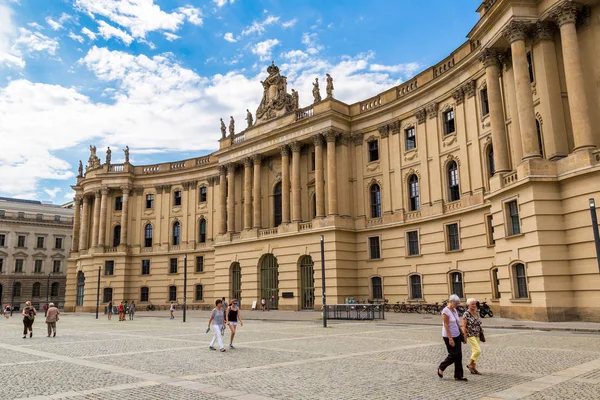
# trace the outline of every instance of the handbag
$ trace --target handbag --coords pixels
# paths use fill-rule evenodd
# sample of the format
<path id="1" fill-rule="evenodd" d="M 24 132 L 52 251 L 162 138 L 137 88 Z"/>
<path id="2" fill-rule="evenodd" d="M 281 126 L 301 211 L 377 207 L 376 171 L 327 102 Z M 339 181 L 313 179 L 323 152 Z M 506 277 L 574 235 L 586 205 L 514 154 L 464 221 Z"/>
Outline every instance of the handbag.
<path id="1" fill-rule="evenodd" d="M 481 342 L 486 342 L 486 340 L 483 330 L 483 328 L 482 328 L 479 335 L 479 338 Z"/>

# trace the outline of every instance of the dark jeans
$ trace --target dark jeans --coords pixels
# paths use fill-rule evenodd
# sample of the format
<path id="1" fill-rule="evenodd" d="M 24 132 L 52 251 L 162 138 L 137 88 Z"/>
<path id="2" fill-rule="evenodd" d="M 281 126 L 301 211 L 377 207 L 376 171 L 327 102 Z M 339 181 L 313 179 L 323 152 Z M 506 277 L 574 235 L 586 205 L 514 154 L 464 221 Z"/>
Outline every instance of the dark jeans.
<path id="1" fill-rule="evenodd" d="M 24 328 L 23 335 L 26 335 L 28 331 L 32 331 L 32 326 L 34 321 L 29 319 L 30 318 L 24 318 L 23 320 Z"/>
<path id="2" fill-rule="evenodd" d="M 444 361 L 440 364 L 439 369 L 443 371 L 449 366 L 454 363 L 454 378 L 463 378 L 462 353 L 462 344 L 461 337 L 459 336 L 454 338 L 454 346 L 450 346 L 448 338 L 444 337 L 443 339 L 445 343 L 448 353 L 448 355 Z"/>

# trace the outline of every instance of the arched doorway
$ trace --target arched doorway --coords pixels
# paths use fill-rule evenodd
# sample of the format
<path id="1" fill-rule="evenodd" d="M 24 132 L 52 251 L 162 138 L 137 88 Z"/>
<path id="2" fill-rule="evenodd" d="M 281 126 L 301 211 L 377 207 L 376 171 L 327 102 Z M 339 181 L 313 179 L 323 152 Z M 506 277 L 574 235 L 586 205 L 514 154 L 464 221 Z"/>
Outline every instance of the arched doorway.
<path id="1" fill-rule="evenodd" d="M 261 298 L 265 299 L 270 309 L 278 309 L 278 265 L 276 257 L 272 254 L 267 254 L 263 256 L 260 267 L 261 271 Z"/>
<path id="2" fill-rule="evenodd" d="M 314 263 L 311 256 L 307 255 L 301 257 L 300 261 L 301 293 L 301 309 L 312 310 L 314 309 L 314 294 L 315 290 L 314 283 Z"/>
<path id="3" fill-rule="evenodd" d="M 239 304 L 241 304 L 241 298 L 242 294 L 241 285 L 241 267 L 238 261 L 231 264 L 231 299 L 237 299 Z"/>
<path id="4" fill-rule="evenodd" d="M 83 272 L 79 271 L 77 275 L 77 291 L 76 306 L 80 306 L 79 307 L 83 306 L 84 295 L 84 291 L 85 277 Z"/>

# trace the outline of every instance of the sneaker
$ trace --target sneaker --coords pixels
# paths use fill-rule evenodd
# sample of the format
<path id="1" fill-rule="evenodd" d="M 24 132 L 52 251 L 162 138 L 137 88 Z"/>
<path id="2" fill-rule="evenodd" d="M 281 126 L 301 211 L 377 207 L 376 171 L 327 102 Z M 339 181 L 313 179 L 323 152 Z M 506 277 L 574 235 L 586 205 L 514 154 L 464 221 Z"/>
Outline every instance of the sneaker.
<path id="1" fill-rule="evenodd" d="M 25 335 L 21 338 L 26 339 L 26 335 Z"/>
<path id="2" fill-rule="evenodd" d="M 209 346 L 209 349 L 212 350 L 216 350 L 216 348 L 212 346 Z"/>
<path id="3" fill-rule="evenodd" d="M 32 332 L 30 332 L 30 336 L 28 337 L 32 338 Z"/>
<path id="4" fill-rule="evenodd" d="M 230 349 L 235 349 L 235 348 L 231 343 L 229 346 Z"/>
<path id="5" fill-rule="evenodd" d="M 56 337 L 56 332 L 54 332 L 53 335 L 53 337 Z"/>
<path id="6" fill-rule="evenodd" d="M 220 351 L 221 352 L 226 352 L 226 349 L 225 348 L 221 348 Z"/>

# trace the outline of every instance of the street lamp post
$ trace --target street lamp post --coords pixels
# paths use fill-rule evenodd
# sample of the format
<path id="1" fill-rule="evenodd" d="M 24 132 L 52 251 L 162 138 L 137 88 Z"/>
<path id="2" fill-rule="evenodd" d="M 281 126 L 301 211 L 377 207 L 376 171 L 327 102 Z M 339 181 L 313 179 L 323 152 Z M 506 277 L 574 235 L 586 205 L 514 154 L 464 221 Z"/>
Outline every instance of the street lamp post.
<path id="1" fill-rule="evenodd" d="M 47 281 L 47 291 L 46 302 L 45 317 L 47 314 L 47 312 L 49 304 L 49 296 L 50 278 L 51 274 L 48 274 Z"/>
<path id="2" fill-rule="evenodd" d="M 599 270 L 600 270 L 600 235 L 598 226 L 598 222 L 595 203 L 595 198 L 589 198 L 589 204 L 592 222 L 592 228 L 593 230 L 597 261 Z"/>
<path id="3" fill-rule="evenodd" d="M 99 266 L 98 271 L 97 289 L 97 293 L 96 312 L 96 319 L 100 318 L 99 317 L 99 308 L 100 290 L 100 284 L 101 270 L 101 266 Z"/>
<path id="4" fill-rule="evenodd" d="M 324 245 L 324 237 L 322 234 L 320 238 L 321 250 L 321 255 L 322 289 L 322 296 L 323 318 L 323 327 L 326 328 L 327 326 L 327 321 L 326 300 L 326 296 L 325 273 L 325 268 Z"/>
<path id="5" fill-rule="evenodd" d="M 13 277 L 12 286 L 12 294 L 11 305 L 11 309 L 10 314 L 12 318 L 14 307 L 15 289 L 15 281 Z"/>
<path id="6" fill-rule="evenodd" d="M 186 318 L 187 300 L 187 255 L 184 255 L 184 278 L 183 299 L 183 322 L 186 322 Z"/>

